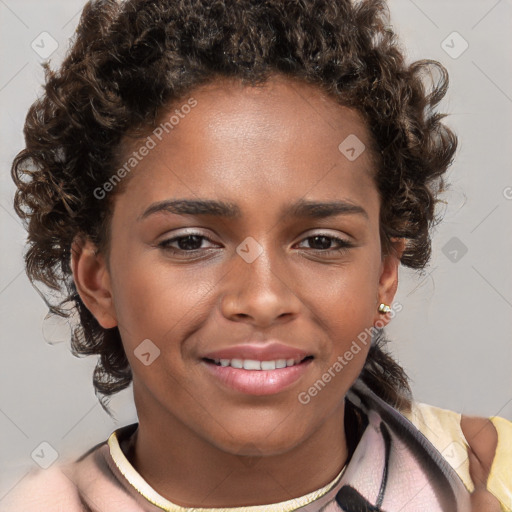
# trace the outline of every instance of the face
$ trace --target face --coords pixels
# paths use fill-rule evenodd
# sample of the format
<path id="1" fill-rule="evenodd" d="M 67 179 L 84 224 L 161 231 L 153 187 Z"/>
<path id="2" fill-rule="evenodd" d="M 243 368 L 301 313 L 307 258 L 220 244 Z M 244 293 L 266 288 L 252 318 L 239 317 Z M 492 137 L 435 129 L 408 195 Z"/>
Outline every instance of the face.
<path id="1" fill-rule="evenodd" d="M 263 87 L 254 88 L 227 81 L 203 86 L 161 116 L 164 123 L 178 110 L 171 129 L 150 133 L 155 144 L 135 166 L 123 191 L 115 197 L 108 262 L 99 260 L 88 269 L 75 260 L 74 271 L 83 299 L 104 327 L 118 326 L 134 378 L 134 393 L 140 421 L 175 422 L 214 446 L 231 453 L 240 453 L 250 445 L 258 445 L 258 453 L 275 454 L 289 450 L 315 432 L 326 418 L 342 407 L 343 398 L 363 367 L 369 346 L 358 342 L 359 352 L 352 348 L 359 334 L 383 317 L 376 311 L 380 302 L 391 304 L 396 287 L 397 258 L 382 257 L 379 233 L 379 195 L 374 182 L 369 133 L 360 116 L 353 110 L 338 105 L 314 87 L 275 77 Z M 204 358 L 229 359 L 280 360 L 284 355 L 277 352 L 257 352 L 275 342 L 307 359 L 291 368 L 261 371 L 218 366 Z M 313 395 L 307 391 L 328 372 L 331 380 Z M 218 352 L 238 346 L 255 348 L 255 352 Z M 337 207 L 310 206 L 314 203 L 328 203 Z M 185 201 L 208 201 L 193 206 Z M 147 139 L 131 149 L 141 148 Z M 350 360 L 342 356 L 351 350 Z"/>

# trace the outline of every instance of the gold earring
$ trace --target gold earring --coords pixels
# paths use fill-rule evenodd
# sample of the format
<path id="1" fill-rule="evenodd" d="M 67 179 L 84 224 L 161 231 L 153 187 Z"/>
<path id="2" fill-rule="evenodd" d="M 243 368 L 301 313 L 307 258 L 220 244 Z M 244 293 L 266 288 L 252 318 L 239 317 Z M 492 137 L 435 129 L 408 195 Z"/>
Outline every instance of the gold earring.
<path id="1" fill-rule="evenodd" d="M 392 310 L 391 309 L 389 305 L 382 303 L 381 303 L 378 308 L 379 313 L 384 313 L 382 314 L 388 313 Z"/>

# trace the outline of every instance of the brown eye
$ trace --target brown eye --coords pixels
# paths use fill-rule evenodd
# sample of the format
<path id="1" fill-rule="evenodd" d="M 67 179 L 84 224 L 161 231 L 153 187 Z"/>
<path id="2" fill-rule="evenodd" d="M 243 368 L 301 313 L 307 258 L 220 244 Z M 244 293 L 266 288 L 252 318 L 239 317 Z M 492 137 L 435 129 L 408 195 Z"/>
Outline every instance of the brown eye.
<path id="1" fill-rule="evenodd" d="M 157 245 L 166 250 L 173 252 L 189 252 L 198 251 L 204 247 L 201 247 L 204 240 L 211 241 L 206 237 L 202 235 L 198 234 L 188 234 L 164 240 Z"/>
<path id="2" fill-rule="evenodd" d="M 310 241 L 309 244 L 312 250 L 321 252 L 326 253 L 338 252 L 342 252 L 354 245 L 346 240 L 336 237 L 320 234 L 322 235 L 316 235 L 305 238 L 304 241 Z M 339 246 L 335 248 L 332 248 L 331 245 L 334 242 Z"/>

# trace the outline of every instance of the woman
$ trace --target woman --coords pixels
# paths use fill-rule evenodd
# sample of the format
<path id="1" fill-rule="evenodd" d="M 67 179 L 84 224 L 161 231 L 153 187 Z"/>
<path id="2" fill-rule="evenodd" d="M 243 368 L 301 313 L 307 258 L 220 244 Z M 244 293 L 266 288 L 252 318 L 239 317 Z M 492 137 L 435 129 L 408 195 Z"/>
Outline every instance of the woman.
<path id="1" fill-rule="evenodd" d="M 122 428 L 74 463 L 37 474 L 14 494 L 7 510 L 137 510 L 280 510 L 487 511 L 510 510 L 512 424 L 501 418 L 470 418 L 413 401 L 404 370 L 384 351 L 384 327 L 402 306 L 394 301 L 399 264 L 420 270 L 428 263 L 437 196 L 456 149 L 456 139 L 435 109 L 448 87 L 447 73 L 439 63 L 425 60 L 407 66 L 388 23 L 386 6 L 381 1 L 227 2 L 125 1 L 90 2 L 86 7 L 69 54 L 58 72 L 47 71 L 45 94 L 30 109 L 25 126 L 26 148 L 15 158 L 12 174 L 17 186 L 15 209 L 27 222 L 30 247 L 25 258 L 29 277 L 65 294 L 61 303 L 51 305 L 53 313 L 65 315 L 71 303 L 81 317 L 71 342 L 76 353 L 101 355 L 94 376 L 95 390 L 106 398 L 132 383 L 139 422 Z M 439 80 L 429 93 L 421 78 L 430 68 L 439 71 Z"/>

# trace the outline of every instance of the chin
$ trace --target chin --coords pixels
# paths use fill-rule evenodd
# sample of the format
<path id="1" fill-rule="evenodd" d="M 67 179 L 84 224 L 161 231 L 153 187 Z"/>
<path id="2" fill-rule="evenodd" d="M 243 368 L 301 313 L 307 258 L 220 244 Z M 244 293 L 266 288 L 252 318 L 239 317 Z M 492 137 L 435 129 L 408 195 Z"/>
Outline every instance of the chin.
<path id="1" fill-rule="evenodd" d="M 220 450 L 236 455 L 252 457 L 259 456 L 271 456 L 284 454 L 293 449 L 307 437 L 305 433 L 300 433 L 292 432 L 283 422 L 278 428 L 274 428 L 283 420 L 279 422 L 273 423 L 273 427 L 261 428 L 255 428 L 250 430 L 244 429 L 239 430 L 231 428 L 229 430 L 229 434 L 222 439 L 210 440 Z"/>

